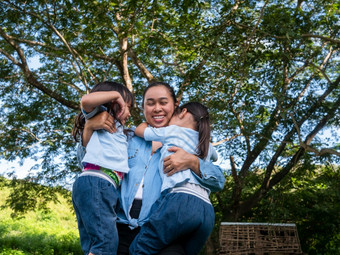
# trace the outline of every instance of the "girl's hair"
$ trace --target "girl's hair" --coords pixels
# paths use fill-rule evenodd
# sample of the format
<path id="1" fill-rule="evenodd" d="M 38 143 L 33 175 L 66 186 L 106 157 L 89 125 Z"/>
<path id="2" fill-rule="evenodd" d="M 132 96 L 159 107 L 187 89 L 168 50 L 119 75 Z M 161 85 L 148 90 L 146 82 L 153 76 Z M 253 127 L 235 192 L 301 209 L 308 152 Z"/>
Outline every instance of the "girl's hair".
<path id="1" fill-rule="evenodd" d="M 198 131 L 199 135 L 199 142 L 196 151 L 198 155 L 198 157 L 202 158 L 202 159 L 207 157 L 209 150 L 210 138 L 211 126 L 210 128 L 209 113 L 207 107 L 206 107 L 200 103 L 196 102 L 190 102 L 180 106 L 176 111 L 175 114 L 179 114 L 184 108 L 186 108 L 188 112 L 192 114 L 196 123 L 196 131 Z"/>
<path id="2" fill-rule="evenodd" d="M 123 85 L 119 83 L 107 81 L 105 81 L 97 84 L 91 89 L 90 93 L 96 92 L 99 91 L 115 91 L 119 92 L 125 102 L 128 104 L 134 105 L 134 98 L 131 92 Z M 81 112 L 76 116 L 74 126 L 72 131 L 72 135 L 76 141 L 78 141 L 78 137 L 82 132 L 84 128 L 85 124 L 85 118 L 84 114 Z M 116 119 L 116 113 L 119 109 L 117 104 L 113 104 L 110 102 L 107 103 L 102 105 L 106 107 L 106 108 L 109 113 Z"/>
<path id="3" fill-rule="evenodd" d="M 172 99 L 173 99 L 174 103 L 174 105 L 177 101 L 175 93 L 173 87 L 171 87 L 168 83 L 162 82 L 154 82 L 150 84 L 145 88 L 145 89 L 143 93 L 142 106 L 143 108 L 144 106 L 144 101 L 145 95 L 148 90 L 153 87 L 159 86 L 163 86 L 168 89 L 168 90 L 170 94 Z"/>

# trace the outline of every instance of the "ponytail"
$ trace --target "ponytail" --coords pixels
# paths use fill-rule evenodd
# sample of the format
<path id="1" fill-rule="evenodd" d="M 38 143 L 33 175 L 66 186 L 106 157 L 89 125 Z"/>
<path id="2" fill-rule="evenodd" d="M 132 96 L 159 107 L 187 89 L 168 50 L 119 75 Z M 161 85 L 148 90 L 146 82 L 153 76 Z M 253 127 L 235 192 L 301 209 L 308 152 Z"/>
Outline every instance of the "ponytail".
<path id="1" fill-rule="evenodd" d="M 206 116 L 202 117 L 201 117 L 197 124 L 198 131 L 199 135 L 199 142 L 197 147 L 198 155 L 199 157 L 203 159 L 207 157 L 208 156 L 210 141 L 210 133 L 211 127 L 210 129 L 209 115 Z"/>

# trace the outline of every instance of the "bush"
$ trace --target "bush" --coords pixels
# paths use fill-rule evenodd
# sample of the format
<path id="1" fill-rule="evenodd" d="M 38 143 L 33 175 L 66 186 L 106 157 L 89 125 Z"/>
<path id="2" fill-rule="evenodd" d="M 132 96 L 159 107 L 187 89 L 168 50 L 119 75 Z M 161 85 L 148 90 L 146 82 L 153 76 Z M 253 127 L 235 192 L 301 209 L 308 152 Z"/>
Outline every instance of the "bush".
<path id="1" fill-rule="evenodd" d="M 76 218 L 68 202 L 61 195 L 57 194 L 59 203 L 56 204 L 52 202 L 48 204 L 48 210 L 43 209 L 32 212 L 27 212 L 19 217 L 15 218 L 10 217 L 12 210 L 8 208 L 3 207 L 0 217 L 0 254 L 15 254 L 52 255 L 63 255 L 67 254 L 72 255 L 82 254 L 77 227 Z M 7 196 L 9 194 L 8 190 L 5 188 L 0 190 L 0 206 L 4 204 Z"/>

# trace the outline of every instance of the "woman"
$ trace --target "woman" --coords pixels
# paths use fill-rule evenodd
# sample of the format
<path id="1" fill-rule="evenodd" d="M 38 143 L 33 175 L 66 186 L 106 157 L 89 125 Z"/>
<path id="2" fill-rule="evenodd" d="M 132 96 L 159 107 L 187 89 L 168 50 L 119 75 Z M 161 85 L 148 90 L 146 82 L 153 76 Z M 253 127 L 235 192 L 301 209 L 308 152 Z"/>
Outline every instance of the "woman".
<path id="1" fill-rule="evenodd" d="M 122 181 L 120 193 L 120 209 L 117 214 L 118 218 L 118 222 L 117 226 L 119 235 L 119 241 L 118 254 L 129 254 L 129 246 L 139 231 L 139 227 L 143 225 L 148 219 L 151 207 L 159 197 L 162 183 L 158 170 L 158 166 L 160 159 L 160 150 L 161 144 L 156 142 L 148 142 L 132 133 L 128 140 L 128 160 L 130 171 Z M 173 147 L 168 150 L 175 153 L 164 159 L 164 171 L 167 175 L 171 175 L 179 171 L 186 169 L 191 169 L 199 183 L 213 191 L 218 191 L 222 189 L 224 185 L 224 176 L 220 167 L 216 166 L 209 161 L 203 160 L 194 155 L 190 154 L 179 148 Z M 147 123 L 153 127 L 163 127 L 167 126 L 178 104 L 173 88 L 166 83 L 161 82 L 157 82 L 149 85 L 145 90 L 143 94 L 143 112 Z M 109 115 L 104 112 L 87 121 L 83 133 L 83 145 L 85 147 L 94 130 L 100 129 L 104 129 L 110 132 L 114 132 L 113 124 L 114 120 Z M 177 243 L 159 254 L 184 254 L 183 250 L 180 245 L 180 239 Z M 85 148 L 81 146 L 78 152 L 81 159 Z"/>

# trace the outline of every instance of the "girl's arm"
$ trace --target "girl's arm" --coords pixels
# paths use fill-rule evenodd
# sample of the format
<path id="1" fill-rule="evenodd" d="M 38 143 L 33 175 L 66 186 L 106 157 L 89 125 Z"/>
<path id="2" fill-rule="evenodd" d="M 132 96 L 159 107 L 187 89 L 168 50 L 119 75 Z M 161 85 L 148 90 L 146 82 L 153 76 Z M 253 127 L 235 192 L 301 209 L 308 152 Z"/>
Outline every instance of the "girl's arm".
<path id="1" fill-rule="evenodd" d="M 117 112 L 117 117 L 124 113 L 126 105 L 122 97 L 119 92 L 115 91 L 97 91 L 83 96 L 81 100 L 81 106 L 84 111 L 88 113 L 92 112 L 96 107 L 109 102 L 115 103 L 119 104 L 120 108 L 118 114 Z M 104 129 L 111 133 L 115 132 L 115 127 L 113 118 L 108 112 L 104 111 L 87 120 L 85 124 L 84 129 L 82 135 L 82 145 L 86 146 L 90 139 L 94 131 L 100 129 Z"/>
<path id="2" fill-rule="evenodd" d="M 148 126 L 149 125 L 145 122 L 142 123 L 136 127 L 135 131 L 135 135 L 139 136 L 140 137 L 144 138 L 144 132 L 145 130 Z"/>
<path id="3" fill-rule="evenodd" d="M 109 102 L 116 103 L 120 106 L 119 113 L 118 111 L 117 116 L 119 116 L 123 114 L 126 106 L 124 101 L 122 97 L 119 92 L 115 91 L 96 91 L 98 92 L 93 92 L 89 94 L 84 95 L 81 100 L 81 106 L 84 111 L 88 113 L 92 111 L 98 106 Z"/>

